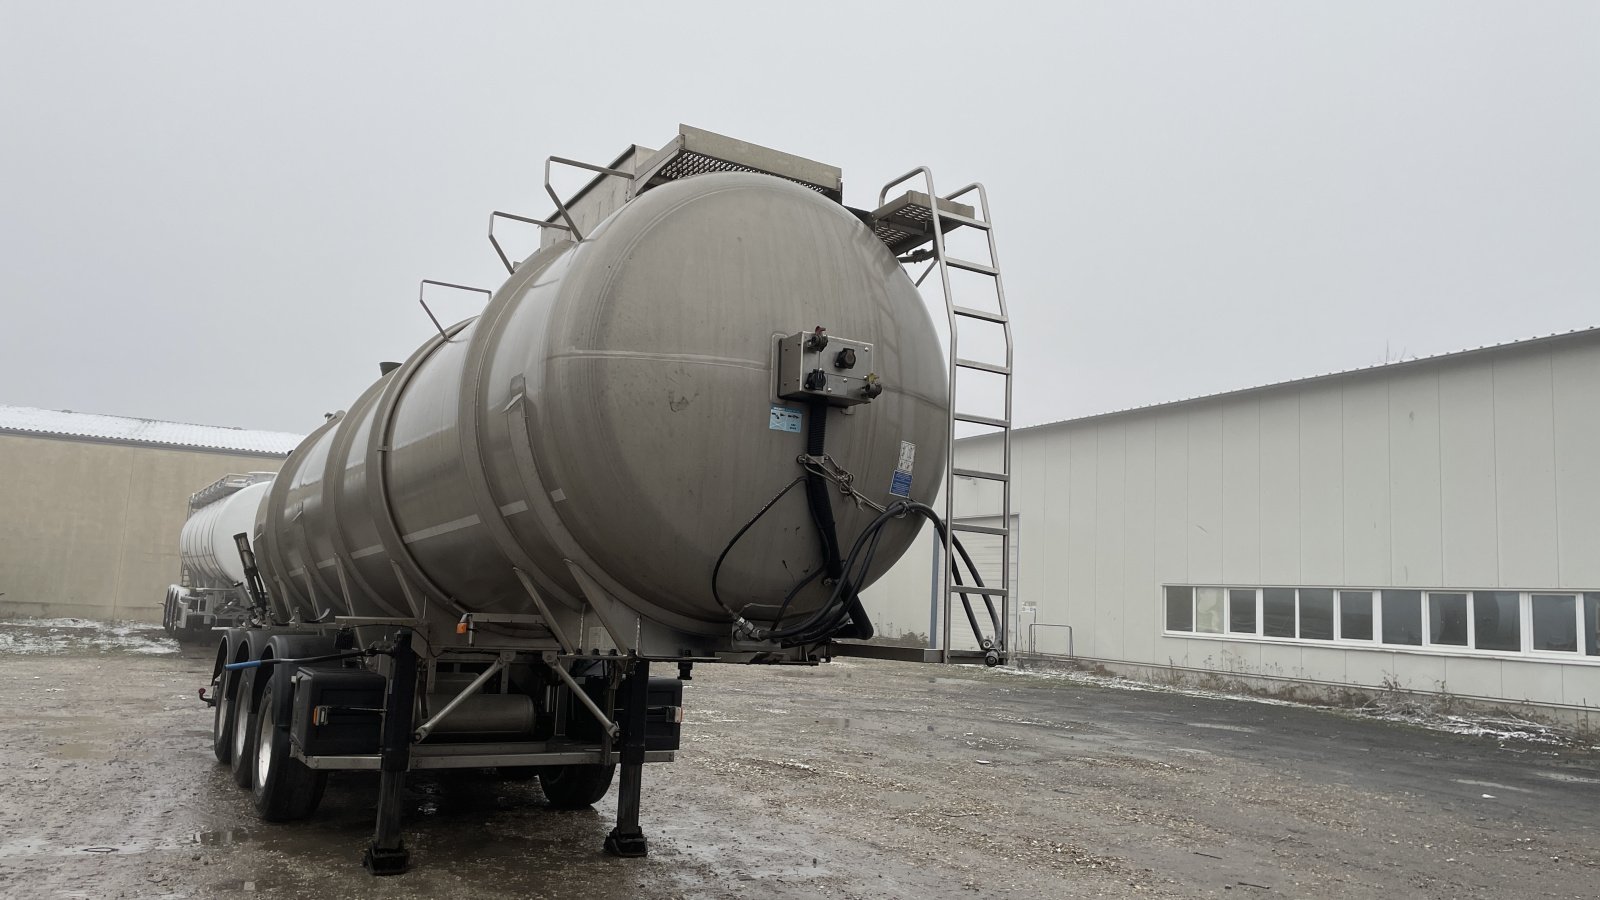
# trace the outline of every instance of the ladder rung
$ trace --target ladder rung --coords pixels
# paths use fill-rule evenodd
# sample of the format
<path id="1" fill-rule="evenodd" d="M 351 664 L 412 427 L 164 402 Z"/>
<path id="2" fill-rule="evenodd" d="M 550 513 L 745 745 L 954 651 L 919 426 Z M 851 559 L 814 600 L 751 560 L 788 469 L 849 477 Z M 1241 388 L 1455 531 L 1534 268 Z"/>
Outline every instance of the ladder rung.
<path id="1" fill-rule="evenodd" d="M 951 584 L 951 594 L 982 594 L 996 596 L 1006 596 L 1010 593 L 1009 589 L 988 586 L 962 585 Z"/>
<path id="2" fill-rule="evenodd" d="M 972 414 L 956 413 L 952 416 L 956 421 L 969 423 L 986 425 L 999 428 L 1010 428 L 1009 420 L 978 415 Z"/>
<path id="3" fill-rule="evenodd" d="M 1011 375 L 1009 367 L 978 361 L 958 358 L 955 364 L 959 367 L 984 371 L 1004 375 Z"/>
<path id="4" fill-rule="evenodd" d="M 997 276 L 999 271 L 995 267 L 971 261 L 947 256 L 943 259 L 947 266 L 990 276 Z"/>
<path id="5" fill-rule="evenodd" d="M 958 224 L 983 230 L 989 230 L 991 227 L 990 223 L 977 219 L 945 211 L 941 209 L 939 213 L 939 217 L 942 221 L 959 223 Z"/>
<path id="6" fill-rule="evenodd" d="M 992 313 L 967 307 L 953 306 L 952 311 L 955 315 L 979 319 L 999 324 L 1005 324 L 1008 320 L 1004 315 L 997 313 Z"/>
<path id="7" fill-rule="evenodd" d="M 985 526 L 959 522 L 953 522 L 950 526 L 953 531 L 967 532 L 991 535 L 996 535 L 1003 536 L 1009 534 L 1009 529 L 1002 527 Z"/>
<path id="8" fill-rule="evenodd" d="M 952 470 L 953 475 L 982 479 L 1004 482 L 1009 482 L 1009 474 L 969 469 L 956 468 Z"/>

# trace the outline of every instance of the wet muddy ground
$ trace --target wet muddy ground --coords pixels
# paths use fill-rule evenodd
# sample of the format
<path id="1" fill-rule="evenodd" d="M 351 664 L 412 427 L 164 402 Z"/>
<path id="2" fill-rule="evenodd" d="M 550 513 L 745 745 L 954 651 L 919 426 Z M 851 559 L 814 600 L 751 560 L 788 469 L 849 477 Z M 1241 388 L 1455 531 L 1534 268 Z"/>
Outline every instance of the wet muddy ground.
<path id="1" fill-rule="evenodd" d="M 1600 750 L 1444 734 L 1308 708 L 1113 688 L 1077 680 L 852 660 L 812 669 L 701 667 L 686 691 L 685 744 L 678 763 L 647 767 L 644 820 L 653 853 L 648 860 L 615 860 L 600 853 L 614 796 L 592 812 L 562 813 L 547 808 L 538 788 L 477 773 L 414 777 L 406 824 L 414 871 L 374 882 L 357 862 L 370 830 L 375 776 L 336 775 L 315 819 L 295 825 L 262 825 L 209 753 L 210 713 L 194 696 L 209 676 L 209 651 L 161 652 L 148 635 L 128 643 L 0 623 L 10 642 L 0 648 L 0 896 L 24 898 L 211 897 L 401 898 L 934 897 L 1535 897 L 1594 898 L 1600 881 Z"/>

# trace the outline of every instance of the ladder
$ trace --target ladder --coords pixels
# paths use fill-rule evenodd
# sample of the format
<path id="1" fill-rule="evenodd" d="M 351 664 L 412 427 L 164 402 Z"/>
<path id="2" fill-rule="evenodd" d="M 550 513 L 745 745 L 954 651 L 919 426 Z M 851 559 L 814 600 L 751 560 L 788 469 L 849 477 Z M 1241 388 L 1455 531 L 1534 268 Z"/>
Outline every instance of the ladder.
<path id="1" fill-rule="evenodd" d="M 937 195 L 931 170 L 921 166 L 883 186 L 869 224 L 903 264 L 933 261 L 915 282 L 918 286 L 936 269 L 939 273 L 949 331 L 949 408 L 943 518 L 947 525 L 938 562 L 936 613 L 943 612 L 938 641 L 939 661 L 947 663 L 966 654 L 952 650 L 952 621 L 954 602 L 960 598 L 986 664 L 1004 663 L 1010 649 L 1010 564 L 1012 549 L 1011 478 L 1013 341 L 985 187 L 975 182 L 944 196 Z M 959 533 L 974 533 L 1000 538 L 999 577 L 979 573 L 983 586 L 955 582 L 952 563 L 964 552 L 957 546 Z M 998 527 L 956 520 L 955 493 L 958 478 L 998 483 L 1001 502 Z M 956 428 L 959 423 L 981 426 L 1000 437 L 1000 465 L 992 468 L 963 468 L 956 463 Z M 962 369 L 999 375 L 1003 385 L 1003 409 L 979 411 L 962 402 L 959 377 Z M 1004 348 L 1004 364 L 961 357 L 960 335 L 962 323 L 1000 329 Z M 951 283 L 952 268 L 992 279 L 997 305 L 993 311 L 958 305 Z M 947 254 L 944 234 L 960 226 L 981 231 L 986 239 L 988 260 L 966 260 Z M 973 596 L 983 599 L 994 636 L 987 639 L 971 606 Z M 892 202 L 886 202 L 890 191 L 921 176 L 925 192 L 909 191 Z M 979 209 L 956 201 L 975 193 Z M 999 599 L 1000 609 L 997 615 L 993 598 Z M 931 243 L 932 251 L 917 249 Z"/>

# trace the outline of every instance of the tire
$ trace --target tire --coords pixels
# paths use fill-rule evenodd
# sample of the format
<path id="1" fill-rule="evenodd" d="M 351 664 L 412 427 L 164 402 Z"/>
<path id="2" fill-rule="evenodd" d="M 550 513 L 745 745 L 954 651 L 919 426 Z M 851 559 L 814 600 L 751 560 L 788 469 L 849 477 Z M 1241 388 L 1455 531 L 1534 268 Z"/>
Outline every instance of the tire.
<path id="1" fill-rule="evenodd" d="M 256 746 L 255 721 L 253 697 L 255 676 L 259 669 L 243 669 L 235 673 L 234 712 L 234 723 L 230 754 L 230 763 L 233 780 L 238 787 L 251 788 L 256 754 L 249 751 Z"/>
<path id="2" fill-rule="evenodd" d="M 252 791 L 255 807 L 261 819 L 268 822 L 285 822 L 303 819 L 311 815 L 319 804 L 326 785 L 327 773 L 314 770 L 292 756 L 289 728 L 277 726 L 273 719 L 276 702 L 273 679 L 269 679 L 256 703 L 254 758 Z"/>
<path id="3" fill-rule="evenodd" d="M 603 798 L 609 789 L 615 773 L 616 765 L 584 764 L 542 767 L 539 773 L 540 785 L 548 801 L 557 809 L 572 810 L 588 808 Z"/>
<path id="4" fill-rule="evenodd" d="M 213 752 L 219 763 L 229 763 L 232 758 L 232 746 L 236 704 L 232 694 L 238 680 L 236 673 L 223 670 L 218 679 L 214 706 L 213 739 Z"/>

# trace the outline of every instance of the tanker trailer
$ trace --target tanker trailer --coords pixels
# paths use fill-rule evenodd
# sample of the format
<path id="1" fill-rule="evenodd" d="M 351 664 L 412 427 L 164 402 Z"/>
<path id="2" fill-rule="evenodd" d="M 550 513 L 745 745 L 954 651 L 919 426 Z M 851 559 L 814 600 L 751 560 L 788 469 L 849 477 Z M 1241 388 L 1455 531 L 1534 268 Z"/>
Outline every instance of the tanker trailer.
<path id="1" fill-rule="evenodd" d="M 875 213 L 844 207 L 839 169 L 687 127 L 662 151 L 633 146 L 590 183 L 565 202 L 546 185 L 558 211 L 544 220 L 493 214 L 490 238 L 510 274 L 477 317 L 443 327 L 401 364 L 381 364 L 381 378 L 296 448 L 262 497 L 252 530 L 234 536 L 253 610 L 251 624 L 221 635 L 211 692 L 214 750 L 268 821 L 310 816 L 332 770 L 380 771 L 376 827 L 363 862 L 376 875 L 405 870 L 399 798 L 409 770 L 493 767 L 509 777 L 536 777 L 554 807 L 584 808 L 604 797 L 621 767 L 616 823 L 604 845 L 615 856 L 645 856 L 640 810 L 642 764 L 672 761 L 677 751 L 684 684 L 696 663 L 815 665 L 833 655 L 839 639 L 873 636 L 860 592 L 899 558 L 927 520 L 953 541 L 931 508 L 951 451 L 953 375 L 923 300 L 896 256 L 964 222 L 988 230 L 970 206 L 913 193 Z M 517 262 L 492 235 L 497 216 L 541 225 L 543 246 Z"/>
<path id="2" fill-rule="evenodd" d="M 179 536 L 180 579 L 167 589 L 163 610 L 163 628 L 181 642 L 211 638 L 210 628 L 240 625 L 247 621 L 250 602 L 243 585 L 245 577 L 232 535 L 252 528 L 257 510 L 273 476 L 270 472 L 228 474 L 189 497 L 189 515 Z"/>

